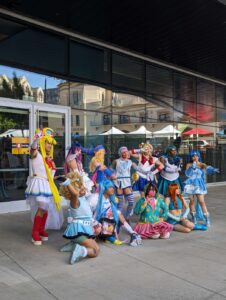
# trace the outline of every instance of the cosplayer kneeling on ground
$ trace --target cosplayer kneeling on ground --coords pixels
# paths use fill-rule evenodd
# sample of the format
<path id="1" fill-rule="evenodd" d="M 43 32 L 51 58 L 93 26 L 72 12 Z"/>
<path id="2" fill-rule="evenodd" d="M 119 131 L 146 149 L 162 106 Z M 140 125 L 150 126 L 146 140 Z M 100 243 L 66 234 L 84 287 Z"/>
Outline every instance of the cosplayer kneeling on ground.
<path id="1" fill-rule="evenodd" d="M 187 164 L 185 174 L 189 178 L 185 180 L 184 192 L 190 196 L 190 209 L 193 223 L 197 222 L 196 214 L 195 201 L 195 195 L 198 202 L 197 208 L 199 209 L 199 204 L 201 207 L 201 212 L 203 215 L 204 220 L 207 226 L 210 226 L 210 222 L 209 213 L 205 204 L 204 195 L 207 194 L 207 190 L 205 180 L 205 170 L 208 175 L 212 175 L 219 172 L 219 170 L 211 166 L 207 166 L 206 164 L 201 162 L 200 152 L 195 150 L 194 150 L 189 153 L 189 158 L 190 162 Z"/>
<path id="2" fill-rule="evenodd" d="M 206 225 L 202 224 L 195 224 L 189 221 L 188 219 L 188 215 L 190 210 L 185 200 L 182 195 L 181 195 L 179 186 L 176 184 L 170 184 L 168 188 L 168 192 L 165 201 L 169 209 L 167 222 L 173 225 L 173 230 L 180 232 L 187 233 L 188 233 L 192 230 L 207 230 L 207 229 Z"/>
<path id="3" fill-rule="evenodd" d="M 140 216 L 139 222 L 135 225 L 134 229 L 144 240 L 149 238 L 156 239 L 161 238 L 166 239 L 170 237 L 170 234 L 173 229 L 173 226 L 165 221 L 167 218 L 168 208 L 164 200 L 163 196 L 159 194 L 156 186 L 152 182 L 145 187 L 145 197 L 141 198 L 136 204 L 134 211 L 135 214 Z"/>
<path id="4" fill-rule="evenodd" d="M 117 227 L 120 221 L 123 227 L 130 235 L 130 246 L 136 246 L 141 244 L 141 239 L 139 235 L 134 231 L 125 219 L 121 212 L 117 210 L 117 206 L 115 194 L 115 188 L 113 182 L 109 180 L 104 180 L 99 186 L 99 199 L 95 219 L 102 224 L 102 229 L 100 237 L 115 244 L 121 244 L 122 242 L 118 240 L 117 235 Z"/>
<path id="5" fill-rule="evenodd" d="M 56 169 L 53 159 L 53 146 L 57 143 L 53 137 L 53 130 L 49 128 L 44 128 L 44 129 L 36 131 L 35 139 L 31 145 L 30 154 L 33 175 L 28 177 L 27 183 L 27 187 L 25 194 L 27 201 L 31 208 L 33 224 L 32 237 L 32 242 L 36 245 L 41 245 L 43 241 L 48 241 L 48 235 L 45 230 L 46 228 L 53 229 L 60 229 L 63 223 L 63 215 L 60 204 L 61 198 L 53 180 Z M 40 153 L 38 150 L 40 147 Z"/>
<path id="6" fill-rule="evenodd" d="M 65 245 L 59 250 L 62 252 L 71 252 L 70 263 L 73 264 L 82 258 L 89 257 L 96 257 L 99 253 L 100 250 L 98 245 L 95 240 L 96 235 L 98 235 L 101 229 L 101 225 L 94 222 L 92 212 L 88 202 L 85 197 L 86 190 L 83 184 L 83 180 L 81 176 L 76 172 L 67 173 L 67 177 L 59 177 L 57 181 L 64 181 L 61 185 L 60 192 L 66 199 L 70 201 L 70 204 L 68 212 L 68 224 L 63 236 L 67 239 L 72 241 Z"/>

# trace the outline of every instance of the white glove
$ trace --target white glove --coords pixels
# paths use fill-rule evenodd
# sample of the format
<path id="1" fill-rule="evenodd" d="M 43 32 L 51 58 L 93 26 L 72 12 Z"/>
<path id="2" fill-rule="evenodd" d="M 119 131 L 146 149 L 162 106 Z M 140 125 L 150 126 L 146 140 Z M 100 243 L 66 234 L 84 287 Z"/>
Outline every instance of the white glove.
<path id="1" fill-rule="evenodd" d="M 147 175 L 147 180 L 152 181 L 150 182 L 154 181 L 154 174 L 151 172 L 150 171 Z"/>
<path id="2" fill-rule="evenodd" d="M 38 148 L 38 140 L 36 139 L 32 142 L 31 147 L 32 150 L 37 150 Z"/>

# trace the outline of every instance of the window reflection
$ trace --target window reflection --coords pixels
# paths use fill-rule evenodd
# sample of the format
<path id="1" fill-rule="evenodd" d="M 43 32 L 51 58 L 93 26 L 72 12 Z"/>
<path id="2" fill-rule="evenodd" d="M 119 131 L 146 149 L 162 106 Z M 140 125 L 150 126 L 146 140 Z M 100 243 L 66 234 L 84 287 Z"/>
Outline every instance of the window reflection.
<path id="1" fill-rule="evenodd" d="M 107 151 L 106 163 L 110 164 L 111 160 L 117 157 L 118 148 L 125 144 L 129 149 L 137 147 L 141 142 L 148 142 L 153 144 L 156 157 L 163 154 L 167 145 L 174 144 L 177 148 L 179 153 L 186 163 L 186 157 L 190 150 L 195 149 L 200 150 L 203 160 L 207 163 L 218 167 L 219 160 L 225 164 L 226 127 L 225 87 L 215 86 L 203 80 L 199 80 L 163 69 L 151 66 L 147 70 L 147 95 L 143 97 L 114 88 L 112 90 L 87 83 L 73 82 L 8 67 L 0 66 L 0 97 L 16 99 L 39 103 L 66 106 L 71 106 L 71 126 L 72 140 L 78 139 L 81 144 L 86 147 L 93 147 L 99 144 L 103 144 Z M 57 165 L 62 168 L 64 157 L 65 126 L 65 119 L 63 115 L 46 110 L 38 112 L 38 126 L 52 126 L 56 132 L 59 148 L 56 147 Z M 12 122 L 3 128 L 4 123 L 1 118 L 0 136 L 9 130 L 8 135 L 16 134 L 16 130 L 21 130 L 20 137 L 28 137 L 29 119 L 22 125 L 22 119 L 16 123 L 18 111 L 10 110 L 13 115 Z M 133 71 L 138 68 L 139 74 L 131 73 L 131 79 L 140 82 L 143 77 L 143 65 L 139 62 L 135 62 Z M 208 178 L 209 181 L 221 181 L 226 179 L 226 170 L 221 166 L 221 173 L 212 178 Z M 12 143 L 1 138 L 1 145 L 6 153 L 11 153 Z M 198 128 L 208 130 L 212 134 L 185 134 L 189 131 Z M 119 80 L 120 76 L 129 76 L 128 68 L 125 74 L 121 74 L 120 67 L 115 66 L 115 79 Z M 5 194 L 13 179 L 7 179 L 9 175 L 3 175 L 1 171 L 1 176 L 5 177 Z M 90 157 L 84 155 L 84 165 L 87 172 Z M 2 158 L 2 168 L 12 169 L 6 162 L 6 158 Z M 1 109 L 1 117 L 6 119 L 8 112 Z M 129 64 L 129 60 L 125 61 L 123 56 L 123 62 Z M 25 160 L 22 166 L 27 166 Z"/>

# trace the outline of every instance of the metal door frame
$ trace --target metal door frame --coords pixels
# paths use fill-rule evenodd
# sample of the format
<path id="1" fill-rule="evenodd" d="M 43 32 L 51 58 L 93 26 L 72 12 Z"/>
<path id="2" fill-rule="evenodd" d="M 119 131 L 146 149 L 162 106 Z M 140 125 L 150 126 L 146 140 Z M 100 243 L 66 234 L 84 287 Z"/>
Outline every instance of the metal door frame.
<path id="1" fill-rule="evenodd" d="M 6 107 L 20 109 L 27 109 L 29 113 L 29 142 L 31 143 L 33 137 L 35 132 L 37 120 L 37 112 L 40 111 L 52 112 L 61 113 L 65 114 L 65 150 L 71 143 L 71 109 L 69 106 L 55 105 L 50 104 L 33 102 L 0 97 L 0 107 Z M 26 200 L 13 200 L 15 201 L 0 202 L 0 214 L 3 213 L 25 211 L 30 209 L 26 203 Z M 31 169 L 29 166 L 29 173 Z"/>

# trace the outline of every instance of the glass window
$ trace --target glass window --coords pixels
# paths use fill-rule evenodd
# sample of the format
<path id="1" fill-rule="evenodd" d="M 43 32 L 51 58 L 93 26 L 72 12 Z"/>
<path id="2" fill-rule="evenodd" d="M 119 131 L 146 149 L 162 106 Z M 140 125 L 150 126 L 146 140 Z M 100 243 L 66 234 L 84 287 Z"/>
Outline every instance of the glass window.
<path id="1" fill-rule="evenodd" d="M 38 69 L 45 70 L 58 73 L 65 73 L 65 64 L 66 42 L 65 38 L 51 33 L 43 32 L 39 30 L 23 27 L 25 26 L 18 25 L 18 27 L 15 26 L 16 23 L 12 23 L 14 24 L 13 29 L 8 32 L 3 39 L 0 40 L 0 56 L 2 61 L 4 61 L 18 64 L 23 65 L 27 67 L 34 67 Z M 2 29 L 1 27 L 0 32 L 2 35 Z"/>
<path id="2" fill-rule="evenodd" d="M 171 97 L 171 99 L 173 95 L 172 80 L 172 71 L 150 65 L 146 65 L 146 83 L 147 93 L 154 97 L 157 95 L 161 99 L 160 95 L 161 96 Z M 163 97 L 162 97 L 164 101 L 168 102 L 166 101 L 168 100 Z"/>
<path id="3" fill-rule="evenodd" d="M 226 108 L 226 87 L 221 86 L 217 86 L 216 84 L 216 103 L 217 107 L 224 108 Z"/>
<path id="4" fill-rule="evenodd" d="M 207 81 L 199 79 L 197 79 L 197 103 L 200 103 L 211 106 L 215 106 L 216 105 L 215 100 L 215 85 Z"/>
<path id="5" fill-rule="evenodd" d="M 139 91 L 144 91 L 144 64 L 143 62 L 130 57 L 124 56 L 119 54 L 113 53 L 112 56 L 112 81 L 113 85 Z"/>
<path id="6" fill-rule="evenodd" d="M 107 50 L 94 47 L 79 43 L 78 42 L 70 41 L 70 74 L 75 76 L 92 80 L 99 82 L 107 83 L 110 79 L 109 64 L 109 53 Z"/>
<path id="7" fill-rule="evenodd" d="M 88 84 L 79 83 L 75 82 L 70 82 L 70 106 L 74 108 L 83 109 L 102 111 L 106 111 L 107 112 L 111 111 L 111 103 L 112 93 L 111 91 L 104 88 Z"/>
<path id="8" fill-rule="evenodd" d="M 69 101 L 69 87 L 68 83 L 61 79 L 56 78 L 43 75 L 15 68 L 0 65 L 0 97 L 4 97 L 14 99 L 29 101 L 40 103 L 58 104 L 63 105 L 68 105 Z"/>

